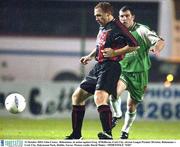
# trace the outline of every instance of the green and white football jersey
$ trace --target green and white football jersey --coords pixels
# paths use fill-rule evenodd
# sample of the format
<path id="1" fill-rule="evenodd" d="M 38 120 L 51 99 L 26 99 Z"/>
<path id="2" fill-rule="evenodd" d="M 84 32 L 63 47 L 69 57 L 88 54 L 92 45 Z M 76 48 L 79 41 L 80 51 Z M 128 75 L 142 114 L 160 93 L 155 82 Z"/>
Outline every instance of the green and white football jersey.
<path id="1" fill-rule="evenodd" d="M 140 48 L 139 48 L 135 51 L 128 53 L 127 52 L 123 60 L 121 61 L 120 62 L 122 69 L 122 71 L 127 72 L 141 72 L 149 70 L 149 69 L 151 66 L 151 64 L 149 56 L 149 51 L 150 47 L 154 45 L 157 41 L 161 39 L 155 32 L 150 30 L 147 26 L 138 23 L 134 23 L 134 24 L 129 30 L 136 39 L 138 41 Z"/>

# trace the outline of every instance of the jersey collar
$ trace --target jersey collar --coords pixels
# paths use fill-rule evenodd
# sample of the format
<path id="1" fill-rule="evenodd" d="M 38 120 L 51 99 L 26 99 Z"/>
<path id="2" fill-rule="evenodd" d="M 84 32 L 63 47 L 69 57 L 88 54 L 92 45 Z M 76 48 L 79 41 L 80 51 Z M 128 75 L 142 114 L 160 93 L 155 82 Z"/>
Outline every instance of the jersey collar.
<path id="1" fill-rule="evenodd" d="M 129 31 L 133 30 L 136 25 L 136 22 L 134 22 L 134 24 L 128 29 Z"/>

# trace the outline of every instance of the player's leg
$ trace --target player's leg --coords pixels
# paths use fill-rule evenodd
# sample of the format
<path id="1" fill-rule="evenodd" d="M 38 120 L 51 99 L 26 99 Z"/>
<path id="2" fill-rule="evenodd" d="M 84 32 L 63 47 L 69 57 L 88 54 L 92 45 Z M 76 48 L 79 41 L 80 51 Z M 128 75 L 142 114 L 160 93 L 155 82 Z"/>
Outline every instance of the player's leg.
<path id="1" fill-rule="evenodd" d="M 115 100 L 110 100 L 111 109 L 113 117 L 112 118 L 112 128 L 113 128 L 117 125 L 119 121 L 122 117 L 121 104 L 121 98 L 119 98 Z"/>
<path id="2" fill-rule="evenodd" d="M 127 110 L 125 114 L 125 118 L 123 128 L 122 126 L 122 130 L 121 137 L 119 138 L 124 139 L 128 139 L 129 130 L 133 123 L 136 117 L 136 107 L 138 103 L 129 96 L 127 102 Z"/>
<path id="3" fill-rule="evenodd" d="M 112 128 L 114 128 L 118 122 L 119 120 L 119 118 L 120 120 L 122 116 L 121 103 L 121 98 L 120 96 L 122 93 L 126 88 L 127 87 L 124 81 L 120 79 L 118 82 L 117 87 L 117 99 L 116 99 L 111 96 L 110 101 L 111 109 L 113 114 L 112 123 Z"/>
<path id="4" fill-rule="evenodd" d="M 79 87 L 79 88 L 76 89 L 72 96 L 72 111 L 71 115 L 72 121 L 72 127 L 73 131 L 72 131 L 71 135 L 67 136 L 66 139 L 81 139 L 82 137 L 81 131 L 84 117 L 85 111 L 85 101 L 91 94 L 84 90 Z"/>
<path id="5" fill-rule="evenodd" d="M 100 90 L 96 90 L 94 96 L 95 103 L 97 107 L 97 111 L 98 110 L 101 123 L 103 131 L 98 134 L 98 137 L 101 139 L 112 139 L 111 127 L 112 121 L 111 123 L 112 117 L 112 113 L 110 109 L 110 106 L 108 105 L 109 95 L 106 91 Z"/>
<path id="6" fill-rule="evenodd" d="M 136 117 L 136 110 L 137 104 L 141 102 L 143 99 L 144 94 L 148 80 L 148 71 L 144 71 L 146 72 L 132 73 L 127 73 L 126 77 L 126 81 L 128 81 L 128 85 L 127 90 L 128 88 L 129 93 L 127 101 L 127 110 L 125 116 L 124 124 L 122 128 L 121 139 L 128 139 L 128 137 L 129 131 Z"/>
<path id="7" fill-rule="evenodd" d="M 110 106 L 108 103 L 109 99 L 109 95 L 111 95 L 116 98 L 117 96 L 117 90 L 116 92 L 117 87 L 117 83 L 119 79 L 121 69 L 120 68 L 120 64 L 117 62 L 113 62 L 109 61 L 111 62 L 105 62 L 103 66 L 103 63 L 100 69 L 98 77 L 100 77 L 99 78 L 97 82 L 95 96 L 95 102 L 98 108 L 99 115 L 101 123 L 103 130 L 103 132 L 100 132 L 98 135 L 99 139 L 112 139 L 112 135 L 111 131 L 112 125 L 112 113 L 110 107 Z"/>
<path id="8" fill-rule="evenodd" d="M 86 78 L 81 82 L 80 87 L 76 89 L 72 96 L 72 116 L 71 114 L 72 120 L 72 125 L 73 133 L 72 131 L 71 135 L 67 136 L 66 139 L 80 139 L 81 137 L 81 131 L 84 117 L 85 111 L 85 100 L 90 96 L 94 94 L 97 81 L 95 76 L 96 68 L 96 64 L 95 67 L 91 70 Z"/>

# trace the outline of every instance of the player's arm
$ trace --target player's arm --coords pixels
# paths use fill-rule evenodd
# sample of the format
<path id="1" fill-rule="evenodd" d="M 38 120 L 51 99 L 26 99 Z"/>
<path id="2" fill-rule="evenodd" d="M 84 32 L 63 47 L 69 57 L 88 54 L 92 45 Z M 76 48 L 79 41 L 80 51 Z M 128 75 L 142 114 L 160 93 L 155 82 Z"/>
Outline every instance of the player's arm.
<path id="1" fill-rule="evenodd" d="M 164 47 L 165 45 L 165 41 L 162 39 L 161 39 L 157 41 L 154 46 L 151 47 L 150 50 L 151 51 L 156 55 L 158 56 L 161 51 Z"/>
<path id="2" fill-rule="evenodd" d="M 121 55 L 125 54 L 129 52 L 135 51 L 138 47 L 139 49 L 138 43 L 131 33 L 129 31 L 121 22 L 117 21 L 116 23 L 119 29 L 117 32 L 119 31 L 119 34 L 118 32 L 114 40 L 117 42 L 119 42 L 119 45 L 122 41 L 122 36 L 126 42 L 127 45 L 121 48 L 114 50 L 111 48 L 106 48 L 103 50 L 102 50 L 104 58 L 105 57 L 112 57 Z"/>
<path id="3" fill-rule="evenodd" d="M 144 41 L 150 44 L 150 46 L 149 50 L 155 54 L 155 55 L 159 55 L 160 51 L 164 48 L 165 44 L 165 43 L 164 39 L 163 39 L 157 35 L 157 33 L 151 30 L 149 29 L 151 28 L 146 27 L 142 27 L 139 32 L 143 37 L 146 41 Z"/>
<path id="4" fill-rule="evenodd" d="M 106 48 L 103 50 L 102 51 L 104 57 L 113 57 L 125 54 L 129 52 L 135 51 L 135 50 L 139 48 L 139 46 L 135 47 L 132 47 L 128 45 L 127 45 L 122 48 L 115 50 L 114 50 L 111 48 Z"/>
<path id="5" fill-rule="evenodd" d="M 81 57 L 80 62 L 85 65 L 89 63 L 94 57 L 95 59 L 96 53 L 96 49 L 93 49 L 88 55 Z"/>

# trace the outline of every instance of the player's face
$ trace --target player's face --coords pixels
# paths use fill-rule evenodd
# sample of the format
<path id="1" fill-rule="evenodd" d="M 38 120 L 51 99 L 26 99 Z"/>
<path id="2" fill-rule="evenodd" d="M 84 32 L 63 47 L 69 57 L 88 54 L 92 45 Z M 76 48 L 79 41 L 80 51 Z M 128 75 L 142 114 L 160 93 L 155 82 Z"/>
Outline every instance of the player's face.
<path id="1" fill-rule="evenodd" d="M 96 8 L 98 9 L 94 9 L 94 15 L 96 19 L 96 20 L 100 25 L 105 26 L 108 22 L 109 18 L 109 14 L 104 12 L 103 12 L 101 8 Z"/>
<path id="2" fill-rule="evenodd" d="M 132 13 L 128 10 L 126 11 L 122 12 L 124 11 L 119 11 L 119 18 L 120 22 L 124 24 L 127 28 L 131 27 L 133 25 L 135 16 L 131 14 Z"/>

